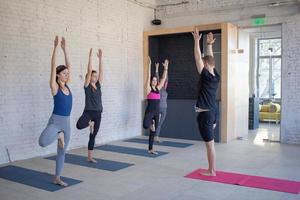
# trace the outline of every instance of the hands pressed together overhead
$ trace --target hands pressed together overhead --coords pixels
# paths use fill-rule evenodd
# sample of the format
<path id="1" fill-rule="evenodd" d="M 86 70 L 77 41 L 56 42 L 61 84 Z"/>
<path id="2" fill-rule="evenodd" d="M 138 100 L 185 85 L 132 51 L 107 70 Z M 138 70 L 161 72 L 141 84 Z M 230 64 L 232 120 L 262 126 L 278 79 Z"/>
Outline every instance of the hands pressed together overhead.
<path id="1" fill-rule="evenodd" d="M 199 32 L 198 28 L 195 27 L 195 29 L 192 33 L 193 37 L 195 41 L 200 41 L 200 40 L 202 36 L 202 34 L 199 34 Z M 207 36 L 207 41 L 206 39 L 207 44 L 213 44 L 215 42 L 216 38 L 215 39 L 212 32 L 209 32 Z"/>
<path id="2" fill-rule="evenodd" d="M 201 39 L 202 35 L 203 34 L 199 34 L 199 32 L 198 28 L 195 27 L 195 29 L 192 33 L 193 36 L 195 41 L 199 41 Z"/>
<path id="3" fill-rule="evenodd" d="M 214 43 L 216 39 L 216 38 L 213 37 L 213 33 L 212 32 L 208 32 L 210 33 L 207 35 L 207 44 L 211 44 L 210 45 Z"/>
<path id="4" fill-rule="evenodd" d="M 62 50 L 64 50 L 65 52 L 66 48 L 66 42 L 64 37 L 62 37 L 61 40 L 61 42 L 60 42 Z M 57 48 L 58 46 L 59 41 L 59 37 L 57 36 L 55 36 L 54 43 L 54 48 Z"/>

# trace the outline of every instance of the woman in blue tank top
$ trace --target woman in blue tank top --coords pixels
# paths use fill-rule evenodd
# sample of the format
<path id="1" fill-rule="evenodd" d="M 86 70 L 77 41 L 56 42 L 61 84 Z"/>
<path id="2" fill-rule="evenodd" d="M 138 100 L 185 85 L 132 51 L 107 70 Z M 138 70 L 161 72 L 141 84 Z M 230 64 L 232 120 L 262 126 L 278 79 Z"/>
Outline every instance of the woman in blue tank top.
<path id="1" fill-rule="evenodd" d="M 53 142 L 58 141 L 57 155 L 56 160 L 56 169 L 54 178 L 53 183 L 62 186 L 66 187 L 68 184 L 62 181 L 60 177 L 63 168 L 65 157 L 66 150 L 70 139 L 70 115 L 72 107 L 72 94 L 67 84 L 70 79 L 70 65 L 66 50 L 66 46 L 64 37 L 62 37 L 61 43 L 61 47 L 63 51 L 65 59 L 65 65 L 60 65 L 56 67 L 56 53 L 58 45 L 58 36 L 56 36 L 54 42 L 54 46 L 51 63 L 50 87 L 54 102 L 54 107 L 53 112 L 48 122 L 47 126 L 41 134 L 39 140 L 39 144 L 41 147 L 45 147 L 53 143 Z"/>

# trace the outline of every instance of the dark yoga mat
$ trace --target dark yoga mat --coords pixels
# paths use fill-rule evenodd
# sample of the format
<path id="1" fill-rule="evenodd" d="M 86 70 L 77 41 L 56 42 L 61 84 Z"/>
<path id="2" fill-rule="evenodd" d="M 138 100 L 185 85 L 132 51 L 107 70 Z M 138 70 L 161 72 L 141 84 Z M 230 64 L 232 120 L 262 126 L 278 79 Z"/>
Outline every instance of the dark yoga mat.
<path id="1" fill-rule="evenodd" d="M 66 154 L 65 159 L 65 163 L 68 163 L 81 166 L 93 168 L 105 170 L 114 172 L 128 167 L 133 165 L 133 164 L 121 162 L 114 161 L 101 159 L 94 159 L 98 161 L 98 163 L 92 163 L 88 162 L 86 157 L 84 156 L 77 155 L 71 154 Z M 52 156 L 50 157 L 45 158 L 51 160 L 56 160 L 56 156 Z"/>
<path id="2" fill-rule="evenodd" d="M 206 181 L 216 182 L 220 183 L 229 184 L 248 187 L 255 188 L 257 188 L 269 190 L 282 192 L 295 194 L 299 194 L 300 190 L 300 182 L 288 180 L 280 179 L 265 177 L 242 174 L 234 173 L 229 172 L 217 171 L 217 176 L 213 177 L 204 176 L 199 173 L 201 173 L 205 171 L 204 169 L 198 169 L 189 174 L 184 177 L 188 178 L 195 179 Z"/>
<path id="3" fill-rule="evenodd" d="M 163 140 L 162 143 L 155 142 L 156 145 L 163 146 L 174 147 L 181 148 L 185 148 L 190 146 L 194 144 L 189 143 L 175 142 L 171 141 L 167 141 Z M 131 139 L 123 140 L 126 142 L 130 142 L 144 144 L 148 144 L 148 139 L 137 138 L 133 138 Z"/>
<path id="4" fill-rule="evenodd" d="M 96 149 L 104 151 L 116 152 L 117 153 L 128 154 L 138 156 L 149 157 L 153 158 L 158 157 L 163 155 L 168 154 L 168 152 L 158 151 L 158 155 L 149 154 L 147 150 L 146 149 L 142 149 L 130 147 L 119 146 L 115 145 L 104 145 L 102 146 L 96 147 Z"/>
<path id="5" fill-rule="evenodd" d="M 0 178 L 15 182 L 47 191 L 52 192 L 63 189 L 66 187 L 59 186 L 52 183 L 53 177 L 54 176 L 48 173 L 37 171 L 16 166 L 8 165 L 10 166 L 1 167 L 0 170 Z M 67 183 L 69 185 L 68 187 L 82 182 L 82 181 L 70 178 L 65 177 L 61 177 L 63 181 Z"/>

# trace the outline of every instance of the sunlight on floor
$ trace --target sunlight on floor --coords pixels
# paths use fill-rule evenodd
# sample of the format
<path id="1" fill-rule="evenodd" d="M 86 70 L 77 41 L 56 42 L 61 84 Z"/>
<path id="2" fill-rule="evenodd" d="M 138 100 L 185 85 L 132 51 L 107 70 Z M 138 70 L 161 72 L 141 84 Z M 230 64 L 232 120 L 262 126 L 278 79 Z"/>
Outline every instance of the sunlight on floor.
<path id="1" fill-rule="evenodd" d="M 255 134 L 255 136 L 253 140 L 253 144 L 261 146 L 263 146 L 265 145 L 265 141 L 263 140 L 276 141 L 274 142 L 280 141 L 280 125 L 271 123 L 260 123 L 260 128 L 254 131 L 253 130 L 253 134 Z"/>

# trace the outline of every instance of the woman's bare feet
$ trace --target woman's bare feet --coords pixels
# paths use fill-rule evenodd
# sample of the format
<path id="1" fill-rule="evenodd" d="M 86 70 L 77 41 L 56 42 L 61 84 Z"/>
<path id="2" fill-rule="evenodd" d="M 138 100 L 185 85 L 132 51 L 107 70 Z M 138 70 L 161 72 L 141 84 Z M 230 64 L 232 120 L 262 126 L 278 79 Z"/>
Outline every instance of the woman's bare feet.
<path id="1" fill-rule="evenodd" d="M 158 155 L 158 152 L 157 152 L 153 150 L 148 150 L 148 152 L 149 154 Z"/>
<path id="2" fill-rule="evenodd" d="M 199 173 L 202 175 L 205 176 L 216 176 L 216 174 L 215 170 L 208 170 L 204 172 Z"/>
<path id="3" fill-rule="evenodd" d="M 67 187 L 68 185 L 68 184 L 64 182 L 58 177 L 57 177 L 53 180 L 53 184 L 55 184 L 63 187 Z"/>
<path id="4" fill-rule="evenodd" d="M 155 136 L 154 140 L 159 143 L 163 143 L 162 142 L 158 136 Z"/>
<path id="5" fill-rule="evenodd" d="M 92 151 L 93 152 L 92 150 L 88 150 L 88 154 L 87 158 L 88 162 L 95 163 L 97 163 L 97 160 L 93 159 Z"/>
<path id="6" fill-rule="evenodd" d="M 62 132 L 59 133 L 58 142 L 58 147 L 62 149 L 63 149 L 65 144 L 64 141 L 64 133 Z"/>

